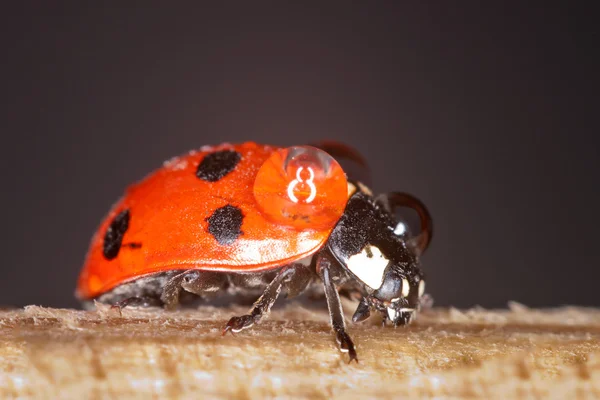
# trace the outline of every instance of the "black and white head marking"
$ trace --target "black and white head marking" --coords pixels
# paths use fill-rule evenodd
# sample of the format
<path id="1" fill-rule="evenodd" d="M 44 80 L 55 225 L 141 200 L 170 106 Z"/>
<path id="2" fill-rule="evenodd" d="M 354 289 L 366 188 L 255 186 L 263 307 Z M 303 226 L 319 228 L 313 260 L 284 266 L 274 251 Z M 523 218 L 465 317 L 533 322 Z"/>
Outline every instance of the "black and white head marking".
<path id="1" fill-rule="evenodd" d="M 332 232 L 327 245 L 330 252 L 340 263 L 344 269 L 355 277 L 358 282 L 364 284 L 366 300 L 355 316 L 358 321 L 369 315 L 365 307 L 377 309 L 396 325 L 410 322 L 412 315 L 419 307 L 419 298 L 424 292 L 424 283 L 418 264 L 418 258 L 407 248 L 404 235 L 397 235 L 394 231 L 397 226 L 394 216 L 374 201 L 373 197 L 358 188 L 349 200 L 344 214 Z"/>
<path id="2" fill-rule="evenodd" d="M 376 289 L 380 288 L 383 282 L 385 270 L 389 263 L 389 259 L 384 256 L 378 247 L 368 244 L 359 252 L 349 257 L 346 262 L 348 269 L 363 282 L 372 289 Z"/>

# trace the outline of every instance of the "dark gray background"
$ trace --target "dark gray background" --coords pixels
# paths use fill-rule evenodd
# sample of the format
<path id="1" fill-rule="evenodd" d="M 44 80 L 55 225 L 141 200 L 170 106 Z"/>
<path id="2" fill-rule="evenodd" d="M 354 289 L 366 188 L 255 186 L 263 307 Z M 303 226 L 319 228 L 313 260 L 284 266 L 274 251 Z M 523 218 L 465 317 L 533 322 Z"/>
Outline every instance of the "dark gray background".
<path id="1" fill-rule="evenodd" d="M 504 306 L 509 299 L 535 306 L 567 304 L 600 305 L 598 237 L 599 171 L 596 121 L 598 112 L 597 26 L 584 8 L 515 2 L 347 2 L 289 6 L 276 3 L 232 2 L 217 8 L 197 4 L 154 6 L 152 2 L 74 3 L 41 1 L 20 4 L 20 10 L 2 10 L 2 156 L 2 251 L 0 304 L 74 306 L 73 288 L 91 236 L 99 221 L 127 184 L 144 176 L 170 157 L 205 144 L 251 140 L 287 145 L 325 138 L 339 139 L 361 149 L 375 172 L 376 190 L 405 190 L 420 196 L 434 213 L 436 230 L 432 247 L 423 260 L 429 277 L 428 287 L 439 305 Z"/>

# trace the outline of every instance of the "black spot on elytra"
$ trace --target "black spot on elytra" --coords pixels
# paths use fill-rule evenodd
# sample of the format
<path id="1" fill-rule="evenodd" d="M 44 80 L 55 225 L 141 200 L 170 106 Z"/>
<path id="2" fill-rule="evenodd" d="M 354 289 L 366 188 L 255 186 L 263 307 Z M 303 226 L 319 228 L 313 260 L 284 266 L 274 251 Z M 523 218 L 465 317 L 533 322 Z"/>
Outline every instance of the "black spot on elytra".
<path id="1" fill-rule="evenodd" d="M 241 154 L 233 150 L 223 150 L 221 151 L 214 152 L 205 156 L 198 166 L 196 172 L 196 176 L 200 179 L 210 182 L 215 182 L 221 179 L 229 173 L 234 170 L 241 159 Z"/>
<path id="2" fill-rule="evenodd" d="M 242 234 L 241 228 L 244 216 L 241 210 L 237 207 L 230 205 L 226 205 L 226 206 L 216 209 L 210 217 L 206 218 L 208 225 L 208 231 L 216 240 L 220 245 L 229 245 L 236 241 L 238 237 Z"/>
<path id="3" fill-rule="evenodd" d="M 122 247 L 127 247 L 131 249 L 140 249 L 142 246 L 142 244 L 138 242 L 133 242 L 129 243 L 124 243 L 123 242 Z"/>
<path id="4" fill-rule="evenodd" d="M 103 254 L 106 259 L 111 260 L 115 258 L 118 254 L 122 244 L 123 237 L 128 228 L 130 217 L 129 209 L 125 209 L 116 216 L 114 218 L 110 224 L 104 236 L 103 249 Z"/>

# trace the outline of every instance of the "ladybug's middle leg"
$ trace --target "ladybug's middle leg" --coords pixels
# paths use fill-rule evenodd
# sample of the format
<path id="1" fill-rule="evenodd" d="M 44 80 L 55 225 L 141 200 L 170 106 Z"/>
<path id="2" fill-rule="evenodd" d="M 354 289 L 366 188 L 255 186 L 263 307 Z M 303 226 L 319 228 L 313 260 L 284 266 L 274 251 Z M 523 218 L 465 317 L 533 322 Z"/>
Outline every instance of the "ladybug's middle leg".
<path id="1" fill-rule="evenodd" d="M 308 284 L 314 274 L 309 268 L 301 264 L 291 264 L 281 269 L 267 287 L 259 299 L 255 302 L 250 314 L 231 318 L 226 325 L 223 331 L 223 335 L 229 331 L 236 333 L 242 330 L 250 327 L 268 313 L 275 302 L 284 286 L 292 296 L 297 294 L 303 290 Z"/>

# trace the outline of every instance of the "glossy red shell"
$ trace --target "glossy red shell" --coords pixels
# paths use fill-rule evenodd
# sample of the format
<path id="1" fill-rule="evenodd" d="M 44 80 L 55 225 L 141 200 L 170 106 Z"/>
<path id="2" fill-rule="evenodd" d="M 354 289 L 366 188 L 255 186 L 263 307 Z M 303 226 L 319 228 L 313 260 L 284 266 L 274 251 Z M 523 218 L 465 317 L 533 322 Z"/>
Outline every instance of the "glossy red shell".
<path id="1" fill-rule="evenodd" d="M 300 230 L 271 221 L 260 212 L 253 194 L 253 187 L 257 173 L 263 164 L 278 147 L 257 144 L 250 142 L 236 145 L 225 144 L 213 147 L 205 147 L 169 161 L 138 183 L 129 187 L 124 196 L 113 207 L 99 227 L 92 240 L 77 286 L 77 296 L 82 299 L 91 299 L 119 285 L 142 276 L 163 271 L 195 269 L 246 272 L 267 270 L 311 255 L 324 245 L 333 227 Z M 216 209 L 229 205 L 237 207 L 243 212 L 242 234 L 232 244 L 220 245 L 208 231 L 208 219 Z M 234 169 L 216 182 L 210 182 L 197 178 L 196 173 L 199 164 L 207 154 L 228 149 L 237 151 L 242 157 Z M 123 245 L 115 258 L 107 259 L 103 254 L 104 235 L 115 217 L 126 208 L 130 213 L 130 221 L 122 239 Z M 138 246 L 126 246 L 133 243 Z"/>

